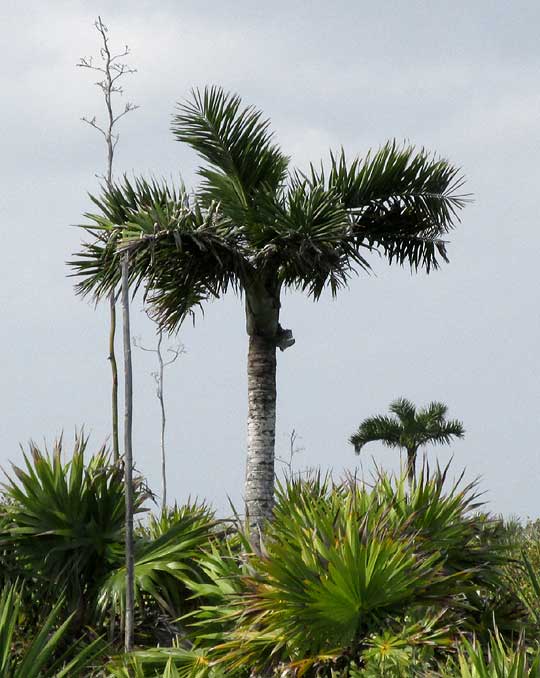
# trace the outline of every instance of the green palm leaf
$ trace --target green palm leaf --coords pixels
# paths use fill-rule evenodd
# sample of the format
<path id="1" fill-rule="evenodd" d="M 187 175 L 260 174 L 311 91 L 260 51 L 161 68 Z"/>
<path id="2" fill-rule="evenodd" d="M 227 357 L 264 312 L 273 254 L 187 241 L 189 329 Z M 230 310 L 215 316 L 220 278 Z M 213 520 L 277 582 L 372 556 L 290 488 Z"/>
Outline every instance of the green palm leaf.
<path id="1" fill-rule="evenodd" d="M 317 299 L 326 287 L 335 295 L 355 270 L 369 270 L 368 251 L 381 251 L 389 260 L 429 270 L 446 258 L 444 235 L 453 227 L 467 198 L 459 193 L 463 182 L 459 169 L 425 152 L 389 143 L 375 153 L 348 163 L 344 153 L 331 156 L 329 170 L 312 168 L 308 176 L 287 169 L 288 160 L 274 142 L 269 123 L 257 109 L 243 105 L 239 97 L 214 87 L 192 93 L 191 98 L 180 105 L 172 123 L 175 137 L 194 148 L 205 163 L 200 169 L 204 184 L 194 197 L 188 198 L 184 188 L 174 189 L 161 182 L 139 179 L 103 189 L 100 198 L 92 198 L 100 213 L 87 215 L 91 223 L 84 226 L 93 238 L 70 264 L 74 275 L 79 276 L 78 292 L 100 299 L 119 285 L 118 252 L 130 248 L 130 283 L 135 290 L 142 284 L 162 326 L 173 331 L 197 307 L 210 298 L 224 294 L 231 288 L 239 292 L 259 288 L 263 296 L 279 294 L 282 285 L 298 287 Z"/>
<path id="2" fill-rule="evenodd" d="M 273 523 L 268 528 L 262 555 L 250 557 L 243 572 L 237 569 L 226 588 L 217 586 L 224 579 L 215 568 L 215 598 L 192 616 L 194 634 L 205 646 L 211 642 L 208 655 L 233 674 L 247 667 L 261 671 L 279 663 L 309 673 L 332 659 L 354 656 L 374 633 L 395 629 L 397 619 L 420 620 L 414 626 L 418 644 L 448 645 L 451 624 L 457 624 L 467 606 L 467 595 L 483 587 L 497 588 L 503 578 L 504 553 L 496 547 L 497 524 L 474 515 L 479 506 L 474 485 L 445 489 L 447 470 L 422 476 L 409 493 L 405 477 L 396 480 L 381 474 L 370 489 L 352 481 L 337 485 L 319 476 L 289 481 L 279 488 Z M 212 586 L 203 585 L 200 594 L 212 593 Z M 423 626 L 428 613 L 433 622 Z"/>
<path id="3" fill-rule="evenodd" d="M 423 150 L 417 153 L 413 147 L 400 147 L 393 141 L 362 160 L 358 158 L 349 163 L 343 151 L 338 155 L 331 155 L 330 169 L 328 173 L 312 167 L 311 182 L 318 184 L 322 183 L 337 192 L 351 215 L 355 234 L 359 243 L 379 249 L 387 256 L 390 262 L 408 263 L 414 268 L 438 268 L 438 256 L 447 262 L 445 243 L 442 238 L 454 225 L 458 218 L 458 213 L 468 200 L 468 196 L 459 193 L 464 183 L 460 170 L 452 166 L 445 160 L 435 158 Z"/>
<path id="4" fill-rule="evenodd" d="M 216 170 L 201 168 L 200 173 L 205 179 L 205 193 L 213 200 L 217 200 L 231 207 L 247 208 L 253 193 L 263 188 L 275 190 L 284 178 L 288 160 L 273 142 L 273 136 L 269 129 L 270 122 L 262 117 L 262 113 L 253 107 L 243 107 L 240 96 L 226 93 L 218 87 L 207 87 L 203 91 L 193 90 L 191 99 L 179 105 L 178 112 L 173 119 L 173 132 L 179 140 L 188 144 Z"/>
<path id="5" fill-rule="evenodd" d="M 95 237 L 70 264 L 80 280 L 76 290 L 83 295 L 92 294 L 96 300 L 108 294 L 119 285 L 119 255 L 126 250 L 130 253 L 130 281 L 135 293 L 144 281 L 144 292 L 162 325 L 174 329 L 205 300 L 225 293 L 229 287 L 235 288 L 238 280 L 244 278 L 250 266 L 237 233 L 213 204 L 204 209 L 182 191 L 176 192 L 164 183 L 150 182 L 140 179 L 133 184 L 125 177 L 123 183 L 103 188 L 101 197 L 93 201 L 101 208 L 102 214 L 86 214 L 92 223 L 83 227 Z"/>
<path id="6" fill-rule="evenodd" d="M 211 513 L 204 506 L 192 505 L 182 510 L 176 509 L 165 519 L 151 524 L 148 532 L 139 536 L 135 543 L 134 569 L 136 597 L 140 605 L 143 594 L 150 595 L 170 617 L 175 618 L 186 612 L 186 602 L 191 593 L 188 587 L 190 580 L 201 580 L 202 572 L 199 564 L 202 548 L 208 544 L 216 523 Z M 123 611 L 125 604 L 125 589 L 126 585 L 125 566 L 121 566 L 109 574 L 101 584 L 97 603 L 102 611 L 110 609 Z"/>

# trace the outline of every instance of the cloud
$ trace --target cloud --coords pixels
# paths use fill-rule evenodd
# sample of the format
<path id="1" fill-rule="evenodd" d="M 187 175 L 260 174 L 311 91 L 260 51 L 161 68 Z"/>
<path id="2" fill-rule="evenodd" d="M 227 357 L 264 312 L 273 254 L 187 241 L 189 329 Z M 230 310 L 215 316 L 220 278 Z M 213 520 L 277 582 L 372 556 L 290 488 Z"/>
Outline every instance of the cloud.
<path id="1" fill-rule="evenodd" d="M 175 102 L 193 87 L 215 82 L 236 90 L 267 113 L 286 152 L 302 167 L 342 144 L 350 154 L 363 152 L 393 137 L 429 147 L 463 166 L 477 201 L 465 211 L 463 224 L 451 237 L 451 265 L 434 276 L 416 278 L 376 261 L 377 277 L 355 279 L 335 304 L 326 298 L 316 306 L 294 293 L 285 298 L 283 312 L 298 344 L 279 358 L 279 434 L 282 445 L 294 426 L 306 440 L 305 463 L 348 468 L 356 462 L 345 440 L 360 418 L 381 410 L 401 391 L 419 400 L 446 399 L 467 424 L 468 437 L 456 450 L 456 464 L 487 475 L 497 509 L 537 513 L 535 492 L 526 485 L 518 506 L 506 491 L 538 467 L 534 432 L 527 422 L 535 421 L 538 405 L 535 348 L 540 340 L 536 274 L 539 105 L 538 3 L 382 1 L 375 3 L 276 0 L 273 4 L 246 2 L 117 0 L 114 5 L 78 0 L 48 2 L 3 0 L 4 60 L 0 64 L 4 98 L 0 112 L 3 137 L 0 207 L 4 253 L 0 297 L 3 313 L 0 353 L 8 357 L 0 400 L 4 412 L 1 463 L 17 454 L 17 441 L 61 431 L 85 420 L 100 440 L 108 429 L 105 309 L 93 310 L 74 296 L 64 261 L 77 246 L 81 235 L 70 227 L 90 205 L 85 192 L 95 189 L 105 153 L 98 136 L 79 119 L 102 108 L 91 74 L 74 68 L 80 56 L 97 53 L 98 41 L 91 23 L 101 10 L 115 44 L 129 43 L 138 73 L 126 82 L 127 97 L 142 107 L 122 122 L 116 170 L 183 175 L 190 186 L 194 181 L 195 154 L 173 140 L 168 127 Z M 183 480 L 174 489 L 179 497 L 206 493 L 226 511 L 228 493 L 240 506 L 244 457 L 245 337 L 241 303 L 232 297 L 210 306 L 196 327 L 181 330 L 189 352 L 170 376 L 171 474 Z M 155 481 L 156 436 L 150 366 L 136 358 L 137 416 L 136 447 L 142 469 Z M 504 466 L 509 444 L 520 450 L 524 464 Z M 135 332 L 152 337 L 152 327 L 135 320 Z"/>

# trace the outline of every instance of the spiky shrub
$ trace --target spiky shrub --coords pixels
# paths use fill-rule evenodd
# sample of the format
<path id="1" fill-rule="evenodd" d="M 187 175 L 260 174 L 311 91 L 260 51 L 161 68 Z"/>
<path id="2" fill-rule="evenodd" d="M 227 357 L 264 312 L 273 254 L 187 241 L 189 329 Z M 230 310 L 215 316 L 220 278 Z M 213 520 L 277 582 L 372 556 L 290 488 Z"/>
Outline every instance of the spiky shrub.
<path id="1" fill-rule="evenodd" d="M 449 576 L 469 574 L 470 584 L 459 598 L 453 600 L 450 610 L 459 620 L 461 630 L 476 634 L 485 646 L 496 627 L 503 636 L 516 640 L 524 631 L 534 635 L 534 627 L 525 603 L 516 592 L 511 576 L 517 564 L 510 542 L 506 539 L 503 522 L 486 513 L 478 495 L 476 482 L 464 485 L 462 475 L 450 485 L 448 480 L 449 466 L 430 475 L 429 466 L 423 466 L 418 485 L 408 489 L 401 483 L 393 483 L 388 476 L 380 476 L 373 491 L 385 494 L 383 501 L 390 503 L 398 521 L 413 519 L 417 531 L 417 542 L 440 552 L 444 560 L 444 572 Z"/>
<path id="2" fill-rule="evenodd" d="M 198 650 L 187 650 L 181 648 L 177 645 L 169 648 L 156 648 L 134 652 L 115 659 L 110 664 L 106 675 L 111 678 L 225 678 L 226 674 L 217 667 L 212 667 L 204 653 Z"/>
<path id="3" fill-rule="evenodd" d="M 167 533 L 171 528 L 187 519 L 194 526 L 199 525 L 208 530 L 210 526 L 216 525 L 213 511 L 206 502 L 195 501 L 188 499 L 186 503 L 181 505 L 175 504 L 174 506 L 163 508 L 159 514 L 150 513 L 146 525 L 141 527 L 141 534 L 151 539 L 157 539 Z"/>
<path id="4" fill-rule="evenodd" d="M 453 662 L 440 674 L 442 678 L 540 678 L 540 649 L 536 643 L 534 647 L 528 648 L 521 641 L 516 647 L 512 647 L 505 643 L 496 631 L 490 641 L 488 651 L 475 641 L 471 642 L 466 639 L 461 640 L 457 661 Z"/>
<path id="5" fill-rule="evenodd" d="M 354 658 L 362 667 L 366 661 L 364 654 L 378 634 L 408 635 L 403 629 L 413 629 L 414 647 L 439 650 L 455 640 L 467 614 L 469 593 L 499 584 L 503 554 L 493 539 L 498 524 L 485 515 L 476 515 L 479 508 L 474 486 L 444 488 L 448 470 L 423 473 L 414 488 L 408 491 L 406 477 L 396 479 L 383 474 L 369 487 L 352 479 L 338 484 L 318 476 L 302 480 L 291 480 L 278 489 L 274 521 L 268 528 L 263 554 L 251 555 L 232 592 L 224 595 L 220 605 L 206 606 L 196 618 L 199 637 L 209 628 L 215 645 L 209 655 L 232 676 L 248 668 L 263 672 L 278 666 L 298 671 L 298 675 L 323 675 L 324 671 L 348 665 Z M 215 631 L 221 622 L 222 634 Z"/>
<path id="6" fill-rule="evenodd" d="M 88 439 L 83 435 L 77 435 L 71 457 L 65 461 L 62 438 L 56 442 L 51 453 L 40 450 L 33 442 L 25 455 L 23 467 L 13 466 L 13 475 L 9 477 L 4 489 L 8 500 L 5 505 L 2 546 L 17 554 L 19 568 L 25 577 L 44 589 L 44 593 L 57 599 L 59 591 L 64 591 L 68 608 L 77 611 L 77 623 L 84 623 L 98 586 L 105 575 L 123 561 L 123 535 L 125 515 L 123 468 L 121 463 L 112 464 L 108 451 L 103 447 L 85 462 Z M 135 512 L 141 512 L 147 493 L 141 478 L 135 478 Z"/>
<path id="7" fill-rule="evenodd" d="M 176 620 L 193 609 L 191 584 L 200 583 L 205 577 L 201 563 L 203 552 L 215 535 L 218 523 L 208 505 L 189 502 L 185 505 L 167 509 L 157 517 L 151 515 L 147 524 L 137 531 L 134 547 L 135 600 L 136 604 L 136 635 L 138 642 L 146 644 L 169 644 L 182 629 Z M 103 616 L 122 613 L 125 605 L 126 580 L 125 565 L 121 564 L 107 575 L 101 583 L 97 596 L 99 609 Z"/>
<path id="8" fill-rule="evenodd" d="M 22 639 L 21 634 L 17 633 L 23 606 L 20 589 L 13 586 L 2 589 L 0 596 L 0 675 L 4 678 L 39 678 L 46 676 L 53 678 L 74 678 L 81 675 L 88 676 L 89 667 L 104 653 L 105 647 L 100 639 L 85 644 L 80 640 L 65 651 L 59 653 L 60 648 L 68 633 L 71 617 L 62 620 L 61 611 L 62 605 L 59 601 L 45 617 L 34 637 Z"/>
<path id="9" fill-rule="evenodd" d="M 10 523 L 8 516 L 8 509 L 9 499 L 4 495 L 0 495 L 0 588 L 6 587 L 14 583 L 24 577 L 24 564 L 22 563 L 16 548 L 8 539 Z"/>
<path id="10" fill-rule="evenodd" d="M 6 486 L 6 500 L 0 518 L 0 558 L 8 562 L 11 579 L 26 579 L 31 583 L 23 591 L 25 618 L 38 625 L 42 609 L 62 591 L 65 595 L 66 614 L 76 611 L 72 624 L 72 633 L 88 623 L 106 630 L 111 641 L 119 635 L 119 624 L 125 600 L 124 530 L 125 510 L 123 463 L 112 463 L 105 447 L 85 461 L 87 438 L 81 435 L 76 438 L 72 457 L 64 461 L 61 439 L 56 443 L 51 453 L 43 452 L 33 443 L 25 456 L 23 469 L 15 466 Z M 135 568 L 137 639 L 145 644 L 170 643 L 179 631 L 176 619 L 192 609 L 189 600 L 191 593 L 186 581 L 201 582 L 204 575 L 199 564 L 202 548 L 208 545 L 216 525 L 212 512 L 205 504 L 189 503 L 170 509 L 137 528 L 135 536 Z M 134 481 L 135 511 L 140 512 L 150 493 L 140 476 Z"/>
<path id="11" fill-rule="evenodd" d="M 540 637 L 540 520 L 530 521 L 523 523 L 517 520 L 511 520 L 506 523 L 503 537 L 507 542 L 513 557 L 508 566 L 508 572 L 511 591 L 514 597 L 520 598 L 530 614 L 531 621 L 536 631 L 536 637 Z"/>

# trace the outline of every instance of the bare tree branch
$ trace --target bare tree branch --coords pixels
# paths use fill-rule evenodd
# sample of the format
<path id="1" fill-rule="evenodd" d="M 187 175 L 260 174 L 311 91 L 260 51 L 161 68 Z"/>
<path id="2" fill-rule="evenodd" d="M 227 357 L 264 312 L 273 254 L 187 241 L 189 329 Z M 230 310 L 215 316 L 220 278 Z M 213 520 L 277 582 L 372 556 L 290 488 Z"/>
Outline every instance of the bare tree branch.
<path id="1" fill-rule="evenodd" d="M 130 102 L 126 103 L 123 111 L 118 114 L 114 114 L 113 99 L 114 94 L 123 95 L 123 88 L 115 83 L 125 75 L 136 73 L 136 69 L 131 67 L 125 62 L 119 63 L 118 60 L 126 57 L 131 53 L 127 44 L 122 52 L 111 54 L 109 44 L 108 29 L 99 16 L 94 25 L 101 37 L 102 43 L 100 50 L 101 64 L 95 64 L 92 56 L 81 58 L 77 64 L 78 67 L 89 69 L 103 74 L 104 78 L 95 83 L 103 92 L 106 108 L 106 124 L 98 124 L 96 115 L 92 117 L 84 116 L 82 120 L 101 133 L 105 137 L 107 148 L 107 169 L 106 180 L 109 186 L 112 182 L 112 168 L 115 148 L 118 141 L 118 135 L 114 131 L 114 125 L 129 112 L 136 110 L 138 106 Z"/>
<path id="2" fill-rule="evenodd" d="M 184 345 L 180 342 L 171 347 L 167 348 L 165 354 L 170 354 L 169 360 L 165 359 L 163 349 L 163 329 L 157 325 L 157 335 L 158 339 L 156 348 L 151 348 L 144 346 L 140 337 L 133 340 L 134 345 L 141 350 L 146 352 L 156 354 L 158 362 L 158 370 L 151 373 L 156 385 L 156 396 L 160 404 L 161 416 L 161 437 L 160 441 L 161 453 L 162 479 L 162 509 L 166 509 L 167 503 L 166 451 L 166 441 L 165 437 L 166 421 L 166 413 L 164 393 L 164 383 L 165 369 L 176 361 L 178 357 L 186 352 Z M 154 321 L 148 310 L 145 311 L 150 320 Z"/>
<path id="3" fill-rule="evenodd" d="M 305 448 L 298 446 L 297 441 L 301 439 L 294 427 L 289 435 L 289 455 L 287 459 L 277 456 L 275 459 L 286 467 L 286 473 L 287 477 L 292 478 L 294 475 L 294 457 L 305 451 Z"/>

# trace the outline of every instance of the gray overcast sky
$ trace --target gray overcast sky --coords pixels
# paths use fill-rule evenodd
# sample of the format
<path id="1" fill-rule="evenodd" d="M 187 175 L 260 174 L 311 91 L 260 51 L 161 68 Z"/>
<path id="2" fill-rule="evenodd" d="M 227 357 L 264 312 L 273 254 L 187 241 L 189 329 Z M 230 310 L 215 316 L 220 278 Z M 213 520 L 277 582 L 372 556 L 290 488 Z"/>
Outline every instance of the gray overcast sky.
<path id="1" fill-rule="evenodd" d="M 175 103 L 193 87 L 213 83 L 235 90 L 269 114 L 281 145 L 301 167 L 343 144 L 349 153 L 363 153 L 393 137 L 435 150 L 463 168 L 476 202 L 465 209 L 461 226 L 451 235 L 450 265 L 427 278 L 374 260 L 374 275 L 360 275 L 336 301 L 326 298 L 316 305 L 296 293 L 285 296 L 282 324 L 293 329 L 297 345 L 279 356 L 277 452 L 285 455 L 291 428 L 298 430 L 304 450 L 297 464 L 352 471 L 361 462 L 366 473 L 376 462 L 395 469 L 396 452 L 372 445 L 360 461 L 346 441 L 362 418 L 385 410 L 392 399 L 403 394 L 420 404 L 432 399 L 443 400 L 466 425 L 467 437 L 449 450 L 432 450 L 443 463 L 453 454 L 455 474 L 466 466 L 468 479 L 479 475 L 493 510 L 539 517 L 539 358 L 540 332 L 537 258 L 540 247 L 538 188 L 540 177 L 540 4 L 535 0 L 432 1 L 234 2 L 129 0 L 110 3 L 52 0 L 1 0 L 0 17 L 2 104 L 1 109 L 0 221 L 2 229 L 1 308 L 0 464 L 20 460 L 19 442 L 49 440 L 84 424 L 96 448 L 106 437 L 109 424 L 109 376 L 106 311 L 76 297 L 64 263 L 77 248 L 82 234 L 69 224 L 80 223 L 105 158 L 101 139 L 79 117 L 104 111 L 90 73 L 74 67 L 80 56 L 97 53 L 98 39 L 92 25 L 98 12 L 109 26 L 113 44 L 129 43 L 138 73 L 125 82 L 128 99 L 141 107 L 122 122 L 115 173 L 134 171 L 179 176 L 192 186 L 197 158 L 173 139 L 168 129 Z M 245 359 L 247 346 L 241 302 L 232 296 L 208 305 L 204 316 L 180 333 L 188 352 L 166 373 L 170 493 L 182 501 L 188 494 L 208 497 L 221 511 L 227 508 L 227 494 L 240 507 L 244 470 L 246 403 Z M 138 466 L 159 490 L 159 413 L 151 376 L 153 357 L 135 349 L 135 452 Z M 135 331 L 150 345 L 154 331 L 135 303 Z"/>

